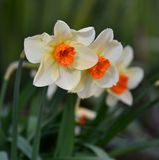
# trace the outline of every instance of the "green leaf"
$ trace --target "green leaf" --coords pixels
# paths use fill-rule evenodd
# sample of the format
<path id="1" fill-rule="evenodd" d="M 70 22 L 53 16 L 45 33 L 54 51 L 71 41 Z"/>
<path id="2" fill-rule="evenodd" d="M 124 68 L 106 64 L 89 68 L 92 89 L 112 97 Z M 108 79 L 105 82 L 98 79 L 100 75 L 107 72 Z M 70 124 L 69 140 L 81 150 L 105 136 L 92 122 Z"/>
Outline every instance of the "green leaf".
<path id="1" fill-rule="evenodd" d="M 56 160 L 102 160 L 104 159 L 97 157 L 92 157 L 94 156 L 90 157 L 65 157 L 57 158 L 57 157 L 53 159 Z M 46 160 L 50 160 L 52 159 L 48 159 Z"/>
<path id="2" fill-rule="evenodd" d="M 37 118 L 38 116 L 37 122 L 35 134 L 36 135 L 34 139 L 33 149 L 32 156 L 32 160 L 37 160 L 39 152 L 40 141 L 41 131 L 42 121 L 43 109 L 45 105 L 46 99 L 46 88 L 47 90 L 46 86 L 43 90 L 43 92 L 41 98 L 41 104 L 39 108 L 38 114 Z"/>
<path id="3" fill-rule="evenodd" d="M 110 155 L 113 157 L 117 157 L 128 154 L 133 153 L 135 153 L 143 150 L 149 148 L 157 146 L 159 146 L 159 140 L 145 140 L 147 141 L 137 142 L 133 144 L 130 144 L 124 147 L 121 147 L 112 151 L 111 153 L 110 151 Z"/>
<path id="4" fill-rule="evenodd" d="M 98 142 L 99 145 L 104 145 L 108 143 L 111 139 L 124 129 L 134 120 L 136 119 L 143 113 L 147 110 L 152 107 L 159 102 L 159 97 L 154 100 L 150 102 L 145 104 L 145 105 L 137 107 L 138 108 L 133 108 L 133 107 L 126 110 L 121 113 L 114 121 L 110 127 L 106 130 L 105 129 L 106 134 L 105 137 Z"/>
<path id="5" fill-rule="evenodd" d="M 18 139 L 18 147 L 22 152 L 22 153 L 30 159 L 31 159 L 32 153 L 32 147 L 26 139 L 21 136 L 19 136 Z M 38 160 L 42 159 L 39 157 L 38 157 Z"/>
<path id="6" fill-rule="evenodd" d="M 57 143 L 57 147 L 55 151 L 55 156 L 58 157 L 62 157 L 71 156 L 73 151 L 74 143 L 74 136 L 75 118 L 74 114 L 75 110 L 75 99 L 74 95 L 69 94 L 66 98 L 67 103 L 65 107 L 64 105 L 64 110 L 62 120 L 59 131 Z"/>
<path id="7" fill-rule="evenodd" d="M 20 58 L 18 66 L 16 73 L 15 83 L 14 86 L 13 101 L 12 117 L 13 133 L 12 132 L 13 138 L 11 148 L 11 159 L 13 160 L 17 160 L 17 133 L 18 117 L 18 113 L 17 115 L 18 109 L 19 97 L 20 85 L 21 79 L 22 65 L 24 57 L 24 53 L 22 51 L 22 55 L 21 53 Z"/>
<path id="8" fill-rule="evenodd" d="M 113 159 L 101 148 L 91 144 L 86 143 L 86 144 L 83 145 L 87 147 L 94 152 L 100 159 L 101 157 L 101 160 L 115 160 Z"/>
<path id="9" fill-rule="evenodd" d="M 0 160 L 9 160 L 8 157 L 7 153 L 3 151 L 0 151 Z"/>

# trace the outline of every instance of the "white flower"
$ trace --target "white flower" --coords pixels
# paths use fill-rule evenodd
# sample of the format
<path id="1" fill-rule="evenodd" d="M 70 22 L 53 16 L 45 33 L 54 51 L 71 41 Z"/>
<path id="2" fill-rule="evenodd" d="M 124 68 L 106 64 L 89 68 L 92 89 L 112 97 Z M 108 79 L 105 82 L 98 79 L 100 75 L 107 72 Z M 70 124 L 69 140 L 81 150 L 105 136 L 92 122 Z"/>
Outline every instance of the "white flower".
<path id="1" fill-rule="evenodd" d="M 82 78 L 79 85 L 81 86 L 79 88 L 79 86 L 72 90 L 73 92 L 77 92 L 78 96 L 81 98 L 87 98 L 94 95 L 99 94 L 103 89 L 101 88 L 109 88 L 116 84 L 119 78 L 118 70 L 116 68 L 114 64 L 119 58 L 121 54 L 122 50 L 122 44 L 115 40 L 113 40 L 113 30 L 108 28 L 101 32 L 100 34 L 90 46 L 91 49 L 95 51 L 98 56 L 98 60 L 97 64 L 92 67 L 88 70 L 83 73 Z"/>
<path id="2" fill-rule="evenodd" d="M 85 108 L 83 107 L 77 107 L 75 114 L 76 112 L 76 122 L 82 125 L 85 125 L 87 119 L 90 120 L 94 120 L 96 117 L 96 112 L 93 111 Z"/>
<path id="3" fill-rule="evenodd" d="M 92 27 L 85 28 L 78 31 L 72 30 L 65 22 L 61 21 L 57 21 L 54 27 L 54 34 L 55 35 L 51 36 L 45 33 L 31 37 L 26 38 L 24 42 L 24 48 L 26 56 L 29 62 L 34 63 L 40 63 L 39 68 L 34 78 L 33 84 L 38 87 L 48 86 L 54 83 L 58 86 L 64 89 L 69 90 L 75 87 L 79 82 L 81 78 L 81 71 L 89 68 L 96 64 L 98 59 L 97 55 L 87 46 L 94 40 L 95 34 L 94 28 Z"/>
<path id="4" fill-rule="evenodd" d="M 132 105 L 133 101 L 133 98 L 131 92 L 128 90 L 136 88 L 142 80 L 144 76 L 144 73 L 142 68 L 138 67 L 129 67 L 130 63 L 132 62 L 133 56 L 133 51 L 131 47 L 130 46 L 126 46 L 124 49 L 122 54 L 120 58 L 117 62 L 117 66 L 119 71 L 119 80 L 117 84 L 115 85 L 110 89 L 108 89 L 108 96 L 106 100 L 106 103 L 110 106 L 115 106 L 119 99 L 120 100 L 124 103 L 128 105 Z"/>

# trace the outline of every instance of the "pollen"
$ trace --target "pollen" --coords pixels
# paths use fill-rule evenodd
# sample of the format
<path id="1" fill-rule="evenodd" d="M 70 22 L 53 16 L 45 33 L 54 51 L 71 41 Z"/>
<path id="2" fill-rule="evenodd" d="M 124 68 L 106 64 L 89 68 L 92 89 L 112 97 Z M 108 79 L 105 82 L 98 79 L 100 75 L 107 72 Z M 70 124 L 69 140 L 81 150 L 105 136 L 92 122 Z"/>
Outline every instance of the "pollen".
<path id="1" fill-rule="evenodd" d="M 110 66 L 110 64 L 109 60 L 103 57 L 104 56 L 100 56 L 99 55 L 97 64 L 93 66 L 93 67 L 89 69 L 89 74 L 95 79 L 99 79 L 103 77 Z"/>
<path id="2" fill-rule="evenodd" d="M 120 74 L 119 79 L 119 80 L 116 85 L 115 85 L 110 89 L 117 94 L 121 94 L 127 90 L 128 89 L 127 84 L 128 86 L 128 76 L 124 74 Z"/>
<path id="3" fill-rule="evenodd" d="M 76 53 L 74 47 L 70 46 L 67 44 L 62 43 L 58 45 L 57 45 L 53 53 L 53 56 L 56 61 L 60 64 L 65 67 L 69 67 L 74 61 L 74 58 Z"/>

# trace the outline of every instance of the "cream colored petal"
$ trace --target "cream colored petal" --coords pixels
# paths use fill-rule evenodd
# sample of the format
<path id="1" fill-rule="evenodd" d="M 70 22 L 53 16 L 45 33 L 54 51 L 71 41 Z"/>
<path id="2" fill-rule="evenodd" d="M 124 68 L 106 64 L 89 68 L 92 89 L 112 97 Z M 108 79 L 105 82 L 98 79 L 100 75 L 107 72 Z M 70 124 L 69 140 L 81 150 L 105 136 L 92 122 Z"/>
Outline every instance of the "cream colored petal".
<path id="1" fill-rule="evenodd" d="M 131 106 L 133 103 L 133 97 L 130 91 L 129 90 L 125 91 L 125 92 L 121 94 L 117 94 L 113 92 L 110 93 L 113 95 L 118 99 L 127 105 Z"/>
<path id="2" fill-rule="evenodd" d="M 95 50 L 95 52 L 99 53 L 103 52 L 107 43 L 113 40 L 113 33 L 112 29 L 108 28 L 108 29 L 103 30 L 98 36 L 95 40 L 95 41 L 89 46 Z"/>
<path id="3" fill-rule="evenodd" d="M 123 48 L 120 42 L 119 42 L 115 40 L 114 40 L 110 42 L 108 42 L 105 46 L 105 48 L 103 53 L 104 57 L 108 59 L 109 61 L 114 63 L 118 61 L 121 55 Z"/>
<path id="4" fill-rule="evenodd" d="M 70 90 L 70 93 L 76 93 L 81 91 L 81 89 L 82 91 L 85 85 L 85 80 L 86 80 L 88 75 L 86 74 L 84 73 L 86 72 L 81 72 L 81 77 L 80 81 L 77 86 L 76 86 Z"/>
<path id="5" fill-rule="evenodd" d="M 59 69 L 60 67 L 60 75 L 56 82 L 54 83 L 61 88 L 65 89 L 66 90 L 70 90 L 76 87 L 80 81 L 81 77 L 81 73 L 80 71 L 67 68 L 61 67 L 60 65 Z"/>
<path id="6" fill-rule="evenodd" d="M 64 21 L 58 20 L 55 25 L 54 28 L 54 33 L 55 37 L 58 37 L 58 39 L 62 40 L 60 41 L 68 39 L 72 37 L 72 33 L 70 28 Z"/>
<path id="7" fill-rule="evenodd" d="M 76 112 L 76 116 L 78 120 L 79 119 L 84 116 L 88 119 L 90 120 L 94 120 L 96 117 L 96 112 L 93 111 L 82 107 L 79 107 Z"/>
<path id="8" fill-rule="evenodd" d="M 136 88 L 143 79 L 144 75 L 144 72 L 142 68 L 138 67 L 132 67 L 128 68 L 127 72 L 129 79 L 128 84 L 128 88 L 131 89 L 132 89 Z"/>
<path id="9" fill-rule="evenodd" d="M 118 99 L 114 96 L 112 94 L 108 94 L 108 96 L 106 98 L 106 104 L 110 107 L 112 107 L 116 105 L 118 101 Z"/>
<path id="10" fill-rule="evenodd" d="M 24 50 L 26 55 L 26 59 L 27 58 L 29 62 L 34 63 L 40 63 L 41 59 L 44 54 L 48 53 L 50 48 L 49 48 L 48 44 L 52 39 L 53 38 L 46 33 L 42 33 L 44 34 L 34 36 L 32 37 L 25 38 L 24 43 Z"/>
<path id="11" fill-rule="evenodd" d="M 116 84 L 118 82 L 119 78 L 119 74 L 117 68 L 116 69 L 115 65 L 111 65 L 108 69 L 105 74 L 102 78 L 98 79 L 95 80 L 98 85 L 103 88 L 109 88 Z"/>
<path id="12" fill-rule="evenodd" d="M 95 36 L 95 32 L 94 27 L 86 27 L 88 28 L 84 28 L 77 31 L 76 30 L 72 30 L 72 32 L 74 36 L 73 40 L 74 40 L 85 45 L 89 45 L 94 40 Z"/>
<path id="13" fill-rule="evenodd" d="M 73 67 L 79 70 L 84 70 L 90 68 L 95 65 L 98 61 L 98 57 L 96 53 L 91 49 L 87 47 L 77 47 L 75 48 L 76 50 L 76 54 L 75 59 L 73 65 Z"/>
<path id="14" fill-rule="evenodd" d="M 91 77 L 89 77 L 85 80 L 84 87 L 81 91 L 77 93 L 80 98 L 88 98 L 94 95 L 100 91 L 102 89 L 100 88 L 96 85 Z"/>
<path id="15" fill-rule="evenodd" d="M 132 47 L 128 46 L 127 46 L 125 47 L 124 47 L 123 51 L 119 60 L 118 63 L 120 66 L 125 67 L 129 66 L 133 59 L 134 56 L 133 53 L 134 55 Z"/>
<path id="16" fill-rule="evenodd" d="M 57 89 L 57 87 L 54 82 L 53 84 L 49 85 L 47 91 L 47 98 L 50 99 L 52 98 Z"/>
<path id="17" fill-rule="evenodd" d="M 50 85 L 56 81 L 59 76 L 58 65 L 57 65 L 49 54 L 47 54 L 44 56 L 43 57 L 41 61 L 40 66 L 38 70 L 34 79 L 34 80 L 33 84 L 38 87 L 41 87 Z"/>

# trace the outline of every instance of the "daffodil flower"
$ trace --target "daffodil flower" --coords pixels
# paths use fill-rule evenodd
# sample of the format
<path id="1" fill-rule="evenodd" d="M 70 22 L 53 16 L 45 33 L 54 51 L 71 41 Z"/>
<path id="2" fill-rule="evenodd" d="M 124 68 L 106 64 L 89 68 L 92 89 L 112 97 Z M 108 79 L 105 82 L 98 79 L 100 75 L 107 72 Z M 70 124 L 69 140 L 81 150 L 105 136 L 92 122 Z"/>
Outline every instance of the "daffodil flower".
<path id="1" fill-rule="evenodd" d="M 139 67 L 129 67 L 129 66 L 133 59 L 133 50 L 130 46 L 126 46 L 123 50 L 123 52 L 120 58 L 117 63 L 117 65 L 119 72 L 119 79 L 118 83 L 109 89 L 108 90 L 108 96 L 106 100 L 106 103 L 110 106 L 115 106 L 119 99 L 120 100 L 124 103 L 128 105 L 132 105 L 133 101 L 133 98 L 131 93 L 129 90 L 136 88 L 142 80 L 144 75 L 143 69 Z"/>
<path id="2" fill-rule="evenodd" d="M 101 92 L 102 88 L 109 88 L 116 84 L 119 78 L 119 74 L 117 69 L 115 65 L 114 66 L 115 63 L 119 58 L 121 54 L 122 50 L 122 44 L 115 40 L 113 40 L 113 30 L 108 28 L 101 32 L 99 35 L 91 45 L 90 43 L 90 48 L 95 51 L 98 57 L 98 62 L 92 67 L 86 71 L 81 74 L 83 74 L 80 83 L 73 91 L 77 93 L 80 98 L 87 98 L 91 96 L 95 95 L 100 92 Z"/>
<path id="3" fill-rule="evenodd" d="M 51 36 L 45 33 L 31 37 L 26 38 L 24 42 L 24 48 L 26 56 L 29 62 L 34 63 L 40 63 L 39 68 L 34 78 L 33 84 L 38 87 L 48 86 L 54 83 L 58 86 L 66 90 L 70 90 L 76 86 L 79 82 L 81 78 L 81 71 L 89 68 L 93 66 L 97 63 L 98 59 L 97 55 L 95 54 L 93 50 L 87 46 L 93 41 L 95 36 L 95 32 L 93 27 L 88 27 L 77 31 L 70 28 L 65 22 L 61 21 L 57 21 L 54 27 L 54 35 Z"/>
<path id="4" fill-rule="evenodd" d="M 87 118 L 89 120 L 94 120 L 96 117 L 96 112 L 93 111 L 89 109 L 87 109 L 83 107 L 79 107 L 77 108 L 75 114 L 76 112 L 75 116 L 76 114 L 76 122 L 80 124 L 81 125 L 85 125 L 86 123 Z"/>

